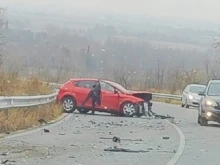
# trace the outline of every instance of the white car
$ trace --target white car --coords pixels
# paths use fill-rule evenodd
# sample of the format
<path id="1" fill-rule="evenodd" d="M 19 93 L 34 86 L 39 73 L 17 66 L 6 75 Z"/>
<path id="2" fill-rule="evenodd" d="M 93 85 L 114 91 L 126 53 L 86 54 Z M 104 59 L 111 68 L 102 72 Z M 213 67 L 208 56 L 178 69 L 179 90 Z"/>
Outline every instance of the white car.
<path id="1" fill-rule="evenodd" d="M 205 85 L 195 84 L 190 84 L 186 86 L 182 94 L 181 102 L 181 106 L 184 107 L 189 108 L 190 106 L 194 107 L 198 107 L 199 103 L 201 99 L 201 96 L 198 95 L 199 92 L 203 92 L 204 91 L 206 87 Z"/>

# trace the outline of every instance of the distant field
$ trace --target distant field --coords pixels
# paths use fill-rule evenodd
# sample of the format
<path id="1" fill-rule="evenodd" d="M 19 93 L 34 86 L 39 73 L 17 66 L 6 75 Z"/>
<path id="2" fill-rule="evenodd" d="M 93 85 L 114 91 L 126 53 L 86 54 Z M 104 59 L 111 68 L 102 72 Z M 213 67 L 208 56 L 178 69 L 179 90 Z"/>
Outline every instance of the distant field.
<path id="1" fill-rule="evenodd" d="M 205 45 L 193 44 L 177 43 L 173 42 L 161 41 L 153 41 L 145 40 L 135 37 L 127 36 L 129 37 L 121 36 L 115 36 L 114 38 L 118 40 L 132 42 L 141 43 L 146 42 L 146 43 L 151 45 L 156 48 L 169 48 L 174 49 L 189 50 L 206 51 L 209 47 L 209 45 L 208 44 L 204 46 Z"/>
<path id="2" fill-rule="evenodd" d="M 189 44 L 179 43 L 175 43 L 163 41 L 151 41 L 149 42 L 152 46 L 156 46 L 162 48 L 168 48 L 166 47 L 173 49 L 179 49 L 186 50 L 186 49 L 190 50 L 205 51 L 210 47 L 208 45 L 206 46 L 194 44 Z"/>

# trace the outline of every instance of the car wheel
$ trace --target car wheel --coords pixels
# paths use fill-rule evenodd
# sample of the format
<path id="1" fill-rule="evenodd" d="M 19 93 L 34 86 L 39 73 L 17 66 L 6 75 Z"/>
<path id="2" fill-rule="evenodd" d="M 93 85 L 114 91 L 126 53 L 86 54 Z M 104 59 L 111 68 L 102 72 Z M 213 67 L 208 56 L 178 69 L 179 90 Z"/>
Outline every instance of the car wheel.
<path id="1" fill-rule="evenodd" d="M 182 98 L 181 101 L 181 107 L 184 107 L 183 100 Z"/>
<path id="2" fill-rule="evenodd" d="M 67 113 L 71 113 L 75 111 L 76 107 L 76 102 L 74 98 L 72 97 L 67 96 L 69 97 L 64 97 L 62 101 L 62 103 L 63 111 Z"/>
<path id="3" fill-rule="evenodd" d="M 181 107 L 184 107 L 184 104 L 181 104 Z"/>
<path id="4" fill-rule="evenodd" d="M 87 109 L 81 108 L 77 110 L 80 111 L 78 112 L 82 114 L 86 114 L 90 111 Z"/>
<path id="5" fill-rule="evenodd" d="M 187 100 L 186 98 L 185 104 L 185 108 L 189 108 L 189 105 L 187 104 Z"/>
<path id="6" fill-rule="evenodd" d="M 131 102 L 126 102 L 122 104 L 121 107 L 121 112 L 122 112 L 124 116 L 129 117 L 131 117 L 135 115 L 136 113 L 136 111 L 135 104 L 134 104 Z"/>
<path id="7" fill-rule="evenodd" d="M 200 115 L 198 115 L 198 121 L 197 121 L 199 125 L 200 123 Z"/>
<path id="8" fill-rule="evenodd" d="M 200 125 L 203 126 L 207 126 L 208 124 L 208 120 L 206 118 L 202 117 L 200 117 Z"/>

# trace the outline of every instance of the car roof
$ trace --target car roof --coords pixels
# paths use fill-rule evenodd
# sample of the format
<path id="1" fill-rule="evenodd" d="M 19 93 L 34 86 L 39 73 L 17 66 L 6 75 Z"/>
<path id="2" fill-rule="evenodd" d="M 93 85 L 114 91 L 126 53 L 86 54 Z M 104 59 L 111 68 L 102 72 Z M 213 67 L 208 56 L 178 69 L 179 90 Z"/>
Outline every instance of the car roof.
<path id="1" fill-rule="evenodd" d="M 189 84 L 189 86 L 205 86 L 207 85 L 199 84 Z"/>
<path id="2" fill-rule="evenodd" d="M 97 80 L 103 81 L 109 83 L 115 83 L 115 82 L 107 80 L 94 78 L 73 78 L 69 80 L 74 81 L 99 81 Z"/>
<path id="3" fill-rule="evenodd" d="M 220 83 L 220 80 L 210 80 L 209 83 Z"/>
<path id="4" fill-rule="evenodd" d="M 73 78 L 69 80 L 73 81 L 97 81 L 99 79 L 91 78 Z"/>

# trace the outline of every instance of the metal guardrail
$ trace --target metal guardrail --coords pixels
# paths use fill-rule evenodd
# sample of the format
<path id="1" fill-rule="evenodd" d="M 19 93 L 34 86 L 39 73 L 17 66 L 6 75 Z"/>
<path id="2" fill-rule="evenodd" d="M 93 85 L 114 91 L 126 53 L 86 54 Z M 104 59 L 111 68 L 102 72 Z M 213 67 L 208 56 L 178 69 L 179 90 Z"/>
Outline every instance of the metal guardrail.
<path id="1" fill-rule="evenodd" d="M 41 105 L 49 103 L 55 101 L 57 96 L 57 93 L 53 93 L 55 94 L 46 95 L 32 96 L 20 96 L 4 97 L 0 97 L 0 109 L 15 108 L 23 107 L 27 107 Z"/>
<path id="2" fill-rule="evenodd" d="M 179 95 L 166 94 L 160 93 L 153 93 L 152 92 L 153 98 L 163 98 L 168 99 L 181 100 L 181 97 L 183 96 Z"/>
<path id="3" fill-rule="evenodd" d="M 47 104 L 52 102 L 56 100 L 58 91 L 56 87 L 53 87 L 53 83 L 51 83 L 52 84 L 51 87 L 55 88 L 54 89 L 54 93 L 47 95 L 28 96 L 9 96 L 11 97 L 5 96 L 7 97 L 0 96 L 0 109 L 14 108 L 27 107 L 35 106 L 40 105 Z M 49 84 L 50 85 L 50 82 Z"/>

